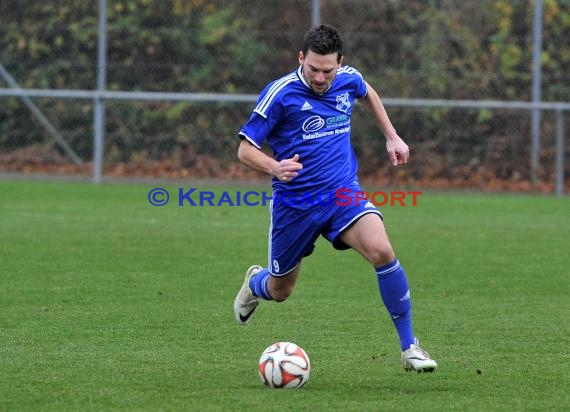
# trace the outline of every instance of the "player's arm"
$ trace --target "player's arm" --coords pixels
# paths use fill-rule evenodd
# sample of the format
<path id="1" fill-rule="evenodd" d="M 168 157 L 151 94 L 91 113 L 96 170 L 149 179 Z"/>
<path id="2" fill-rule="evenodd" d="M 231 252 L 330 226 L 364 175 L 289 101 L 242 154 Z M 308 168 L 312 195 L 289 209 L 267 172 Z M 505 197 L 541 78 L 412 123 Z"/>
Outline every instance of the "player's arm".
<path id="1" fill-rule="evenodd" d="M 289 181 L 298 175 L 298 170 L 302 169 L 302 165 L 298 162 L 299 158 L 297 154 L 293 156 L 293 158 L 278 161 L 262 152 L 245 139 L 242 139 L 238 149 L 238 157 L 240 161 L 252 169 L 272 175 L 282 181 Z"/>
<path id="2" fill-rule="evenodd" d="M 366 83 L 367 87 L 367 95 L 361 99 L 361 103 L 366 112 L 370 115 L 386 138 L 386 147 L 392 164 L 395 165 L 407 163 L 409 156 L 409 149 L 406 143 L 400 138 L 390 120 L 379 95 L 370 84 Z"/>

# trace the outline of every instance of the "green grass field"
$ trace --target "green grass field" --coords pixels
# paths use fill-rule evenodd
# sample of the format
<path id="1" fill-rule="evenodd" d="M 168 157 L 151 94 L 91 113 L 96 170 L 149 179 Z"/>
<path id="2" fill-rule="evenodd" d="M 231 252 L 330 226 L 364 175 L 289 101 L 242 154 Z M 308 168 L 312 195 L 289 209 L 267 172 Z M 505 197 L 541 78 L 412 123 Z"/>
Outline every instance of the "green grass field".
<path id="1" fill-rule="evenodd" d="M 232 305 L 248 265 L 266 262 L 268 213 L 266 207 L 178 207 L 173 201 L 164 207 L 152 207 L 146 197 L 155 184 L 139 185 L 37 182 L 0 180 L 0 411 L 406 411 L 555 411 L 570 410 L 570 353 L 570 199 L 538 196 L 423 193 L 416 207 L 384 207 L 385 222 L 398 255 L 407 271 L 413 299 L 415 332 L 440 366 L 435 374 L 406 373 L 400 367 L 397 335 L 379 298 L 374 272 L 354 251 L 334 251 L 326 241 L 320 241 L 314 254 L 306 260 L 294 294 L 284 304 L 262 302 L 252 324 L 244 328 L 234 322 Z M 306 350 L 312 361 L 312 375 L 306 386 L 299 390 L 270 390 L 257 379 L 257 359 L 265 347 L 277 340 L 293 340 Z M 192 183 L 165 186 L 174 197 L 177 187 L 193 188 Z"/>

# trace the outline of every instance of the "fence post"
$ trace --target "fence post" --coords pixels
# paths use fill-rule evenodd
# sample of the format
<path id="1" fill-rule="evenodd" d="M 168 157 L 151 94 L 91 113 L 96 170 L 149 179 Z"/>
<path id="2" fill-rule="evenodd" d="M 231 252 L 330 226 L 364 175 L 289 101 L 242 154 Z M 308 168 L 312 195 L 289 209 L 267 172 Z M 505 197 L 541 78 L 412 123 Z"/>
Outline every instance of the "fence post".
<path id="1" fill-rule="evenodd" d="M 320 9 L 320 0 L 312 0 L 312 25 L 313 27 L 321 24 Z"/>
<path id="2" fill-rule="evenodd" d="M 105 101 L 103 95 L 106 88 L 106 48 L 107 44 L 106 31 L 106 0 L 99 0 L 99 12 L 98 43 L 97 80 L 97 88 L 98 94 L 94 101 L 95 108 L 94 113 L 94 160 L 93 181 L 97 184 L 102 181 L 104 153 L 105 117 Z"/>
<path id="3" fill-rule="evenodd" d="M 555 189 L 556 195 L 561 197 L 564 196 L 565 188 L 564 189 L 565 181 L 564 156 L 565 149 L 564 140 L 565 136 L 564 113 L 563 109 L 557 109 L 555 113 L 556 115 L 556 124 L 555 131 L 556 135 L 555 140 L 556 151 L 555 172 Z"/>
<path id="4" fill-rule="evenodd" d="M 535 0 L 534 21 L 534 34 L 533 67 L 532 90 L 532 103 L 540 103 L 541 99 L 541 64 L 542 42 L 542 24 L 543 4 L 542 0 Z M 532 187 L 535 188 L 538 180 L 537 174 L 539 167 L 540 141 L 540 133 L 541 111 L 537 108 L 533 108 L 531 116 L 531 179 Z"/>

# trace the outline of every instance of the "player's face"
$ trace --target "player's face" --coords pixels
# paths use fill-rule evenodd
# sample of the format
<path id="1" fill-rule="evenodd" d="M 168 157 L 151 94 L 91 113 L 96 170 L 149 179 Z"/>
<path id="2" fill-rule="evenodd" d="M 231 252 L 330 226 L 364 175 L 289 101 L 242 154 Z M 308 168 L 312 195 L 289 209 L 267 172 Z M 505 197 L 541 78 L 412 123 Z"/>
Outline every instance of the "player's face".
<path id="1" fill-rule="evenodd" d="M 337 53 L 325 55 L 321 55 L 309 50 L 306 56 L 302 51 L 299 54 L 299 63 L 302 67 L 305 80 L 313 91 L 318 94 L 322 94 L 326 92 L 336 76 L 337 69 L 342 65 L 342 56 L 339 62 L 337 59 Z"/>

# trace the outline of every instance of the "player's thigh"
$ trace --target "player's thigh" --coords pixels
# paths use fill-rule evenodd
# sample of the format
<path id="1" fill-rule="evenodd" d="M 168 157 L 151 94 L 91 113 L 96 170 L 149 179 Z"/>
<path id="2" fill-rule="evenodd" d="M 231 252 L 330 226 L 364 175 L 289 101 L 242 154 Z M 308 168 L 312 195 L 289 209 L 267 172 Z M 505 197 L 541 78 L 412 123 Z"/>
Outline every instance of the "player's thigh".
<path id="1" fill-rule="evenodd" d="M 394 253 L 384 225 L 380 215 L 373 213 L 368 213 L 359 218 L 354 224 L 340 234 L 340 240 L 349 246 L 356 250 L 370 262 L 375 265 L 388 263 L 394 259 Z"/>
<path id="2" fill-rule="evenodd" d="M 296 269 L 301 260 L 312 253 L 315 247 L 315 243 L 321 232 L 322 224 L 315 214 L 321 212 L 317 209 L 316 211 L 308 210 L 296 210 L 283 205 L 273 203 L 271 211 L 271 227 L 269 243 L 269 269 L 272 276 L 277 277 L 283 277 L 287 276 Z M 283 283 L 292 282 L 290 280 Z"/>

